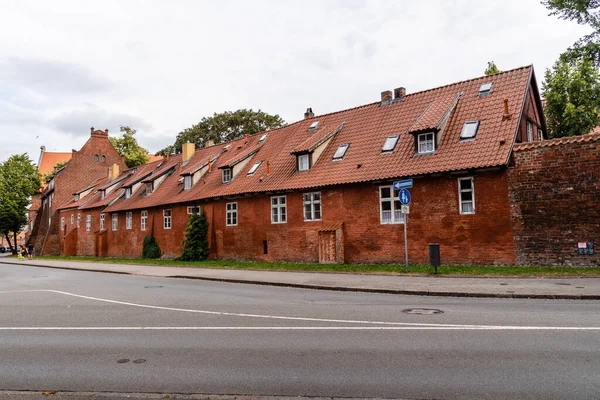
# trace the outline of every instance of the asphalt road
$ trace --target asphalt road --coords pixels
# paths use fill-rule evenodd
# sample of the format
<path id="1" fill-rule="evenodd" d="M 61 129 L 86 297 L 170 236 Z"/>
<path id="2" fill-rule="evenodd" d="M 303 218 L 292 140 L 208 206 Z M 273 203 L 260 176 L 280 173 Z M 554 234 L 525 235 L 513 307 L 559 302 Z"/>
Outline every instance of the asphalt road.
<path id="1" fill-rule="evenodd" d="M 156 393 L 187 393 L 270 396 L 366 397 L 414 399 L 600 399 L 600 303 L 592 301 L 442 298 L 321 291 L 61 270 L 0 264 L 0 388 L 6 396 L 8 391 L 72 391 Z M 403 311 L 417 309 L 440 310 L 438 314 L 411 314 Z"/>

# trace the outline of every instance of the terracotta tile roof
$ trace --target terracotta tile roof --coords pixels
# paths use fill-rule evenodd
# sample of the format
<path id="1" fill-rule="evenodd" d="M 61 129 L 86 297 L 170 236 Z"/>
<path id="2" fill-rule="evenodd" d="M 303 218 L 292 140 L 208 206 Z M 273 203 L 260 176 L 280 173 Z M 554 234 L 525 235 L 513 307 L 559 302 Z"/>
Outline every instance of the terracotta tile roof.
<path id="1" fill-rule="evenodd" d="M 44 175 L 49 172 L 53 171 L 53 167 L 60 162 L 68 162 L 72 156 L 72 152 L 50 152 L 44 151 L 39 162 L 38 169 L 40 174 Z"/>
<path id="2" fill-rule="evenodd" d="M 549 140 L 538 141 L 515 144 L 514 151 L 519 151 L 538 148 L 554 146 L 568 143 L 585 142 L 600 141 L 600 131 L 597 127 L 592 133 L 584 135 L 569 137 L 558 138 Z"/>
<path id="3" fill-rule="evenodd" d="M 250 157 L 260 150 L 263 144 L 259 145 L 256 145 L 246 149 L 240 153 L 237 154 L 223 162 L 218 168 L 222 169 L 225 168 L 230 168 Z"/>
<path id="4" fill-rule="evenodd" d="M 119 199 L 109 207 L 108 211 L 135 209 L 250 193 L 305 189 L 360 182 L 381 181 L 452 171 L 506 165 L 518 127 L 519 118 L 533 71 L 531 65 L 493 75 L 455 83 L 437 88 L 406 95 L 402 100 L 383 106 L 379 102 L 299 121 L 268 132 L 268 137 L 252 158 L 262 163 L 252 176 L 246 175 L 253 163 L 248 163 L 229 183 L 223 184 L 219 168 L 253 151 L 262 133 L 242 139 L 197 150 L 186 169 L 166 177 L 163 183 L 149 196 L 144 196 L 142 190 L 130 199 Z M 344 122 L 343 128 L 336 134 L 309 171 L 297 172 L 296 156 L 289 154 L 302 147 L 313 148 L 307 144 L 319 133 L 307 130 L 311 123 L 318 120 L 327 134 Z M 449 102 L 455 99 L 458 93 L 462 93 L 452 110 L 440 141 L 434 153 L 425 155 L 415 155 L 414 136 L 408 131 L 416 124 L 433 126 L 450 107 Z M 225 145 L 229 146 L 227 151 L 217 158 L 207 173 L 189 190 L 184 190 L 180 174 L 205 162 L 224 150 Z M 476 138 L 466 141 L 459 140 L 464 122 L 480 120 Z M 382 153 L 381 149 L 387 137 L 399 135 L 399 140 L 393 152 Z M 152 174 L 156 176 L 163 170 L 178 164 L 182 156 L 172 156 Z M 333 155 L 339 145 L 351 144 L 342 161 L 332 161 Z M 493 81 L 493 90 L 489 95 L 479 96 L 479 85 Z M 503 99 L 508 99 L 511 118 L 503 118 Z M 272 172 L 267 175 L 267 164 Z"/>
<path id="5" fill-rule="evenodd" d="M 441 125 L 445 119 L 451 112 L 458 101 L 461 94 L 460 92 L 455 94 L 449 93 L 443 93 L 432 102 L 409 130 L 409 132 L 414 134 L 416 133 L 436 130 L 440 130 Z"/>
<path id="6" fill-rule="evenodd" d="M 72 198 L 66 203 L 58 207 L 58 210 L 65 209 L 77 208 L 82 206 L 88 203 L 94 196 L 96 192 L 92 192 L 76 201 L 75 201 L 74 197 Z M 104 182 L 106 178 L 100 178 L 91 185 L 89 185 L 85 188 L 74 193 L 77 194 L 94 188 L 100 185 Z"/>
<path id="7" fill-rule="evenodd" d="M 149 159 L 147 163 L 152 163 L 158 161 L 162 161 L 163 157 L 164 156 L 154 155 L 148 154 Z"/>
<path id="8" fill-rule="evenodd" d="M 163 163 L 163 159 L 161 156 L 160 160 L 155 161 L 147 163 L 137 167 L 135 172 L 125 181 L 124 181 L 122 186 L 126 187 L 131 186 L 141 181 L 146 178 L 156 170 Z"/>
<path id="9" fill-rule="evenodd" d="M 344 125 L 344 121 L 341 124 L 334 128 L 331 126 L 324 126 L 290 152 L 292 154 L 300 154 L 310 152 L 317 148 L 320 145 L 341 131 Z"/>
<path id="10" fill-rule="evenodd" d="M 342 227 L 343 223 L 344 222 L 333 222 L 329 223 L 323 223 L 319 229 L 317 230 L 320 232 L 324 232 L 335 231 Z"/>

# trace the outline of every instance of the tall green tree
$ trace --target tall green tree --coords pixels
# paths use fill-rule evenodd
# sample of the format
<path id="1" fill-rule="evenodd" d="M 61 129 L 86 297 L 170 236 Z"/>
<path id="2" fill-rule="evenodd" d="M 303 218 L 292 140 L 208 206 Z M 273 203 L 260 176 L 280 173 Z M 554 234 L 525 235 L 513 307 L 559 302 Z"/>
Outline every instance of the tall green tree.
<path id="1" fill-rule="evenodd" d="M 183 242 L 183 251 L 180 260 L 185 261 L 202 261 L 207 259 L 210 253 L 207 236 L 208 232 L 208 222 L 203 211 L 199 214 L 191 214 L 186 229 L 186 238 Z"/>
<path id="2" fill-rule="evenodd" d="M 203 117 L 200 122 L 186 129 L 178 134 L 174 144 L 166 147 L 156 154 L 163 155 L 177 153 L 181 152 L 183 144 L 187 142 L 194 143 L 198 147 L 203 146 L 206 141 L 212 140 L 216 143 L 220 143 L 240 138 L 247 134 L 249 135 L 284 126 L 286 122 L 278 115 L 274 115 L 268 114 L 260 110 L 254 111 L 251 109 L 242 109 L 232 112 L 215 113 L 210 117 Z"/>
<path id="3" fill-rule="evenodd" d="M 487 68 L 485 69 L 484 73 L 486 76 L 498 73 L 502 72 L 501 71 L 496 65 L 494 61 L 489 61 L 488 64 Z"/>
<path id="4" fill-rule="evenodd" d="M 138 166 L 149 161 L 148 150 L 140 146 L 135 138 L 136 130 L 126 126 L 120 126 L 120 132 L 123 134 L 119 137 L 110 137 L 109 139 L 111 143 L 120 155 L 124 157 L 125 164 L 130 168 Z"/>
<path id="5" fill-rule="evenodd" d="M 570 63 L 560 58 L 554 65 L 552 69 L 548 69 L 545 74 L 545 81 L 543 85 L 543 95 L 546 100 L 545 112 L 551 137 L 575 136 L 588 133 L 600 124 L 600 75 L 598 69 L 594 67 L 592 60 L 576 60 Z"/>
<path id="6" fill-rule="evenodd" d="M 16 252 L 17 235 L 27 223 L 27 206 L 29 205 L 31 196 L 39 190 L 41 185 L 38 170 L 27 154 L 23 154 L 12 156 L 4 162 L 0 164 L 0 233 L 5 236 L 10 245 L 10 240 L 9 235 L 13 234 L 13 252 Z"/>

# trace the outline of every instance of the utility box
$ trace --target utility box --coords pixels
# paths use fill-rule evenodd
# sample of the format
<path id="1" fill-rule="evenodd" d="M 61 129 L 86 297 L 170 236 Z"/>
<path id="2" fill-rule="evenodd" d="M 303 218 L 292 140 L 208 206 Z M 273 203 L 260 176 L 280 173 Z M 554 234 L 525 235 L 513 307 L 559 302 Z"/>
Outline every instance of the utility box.
<path id="1" fill-rule="evenodd" d="M 435 267 L 435 272 L 437 275 L 437 270 L 440 265 L 441 265 L 440 254 L 440 247 L 438 243 L 431 243 L 427 246 L 429 246 L 429 262 L 431 266 Z"/>

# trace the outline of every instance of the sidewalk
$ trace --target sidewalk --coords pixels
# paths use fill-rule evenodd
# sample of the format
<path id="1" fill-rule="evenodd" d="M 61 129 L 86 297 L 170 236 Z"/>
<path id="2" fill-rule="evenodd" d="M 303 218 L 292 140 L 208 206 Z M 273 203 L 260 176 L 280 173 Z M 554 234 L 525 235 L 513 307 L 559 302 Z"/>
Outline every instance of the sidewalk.
<path id="1" fill-rule="evenodd" d="M 385 275 L 268 271 L 232 269 L 168 267 L 144 265 L 65 261 L 59 260 L 20 260 L 2 257 L 0 263 L 65 269 L 115 273 L 159 277 L 195 279 L 214 281 L 333 290 L 416 295 L 464 297 L 519 298 L 600 300 L 600 278 L 484 278 L 438 277 L 434 276 L 424 277 L 413 277 L 393 275 Z"/>

